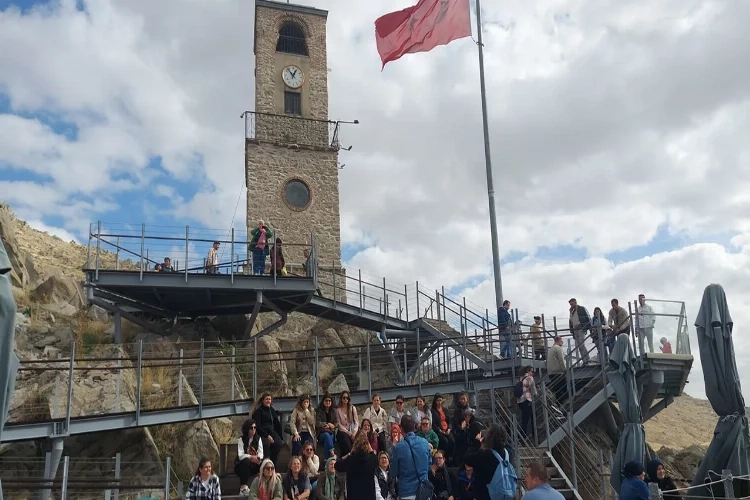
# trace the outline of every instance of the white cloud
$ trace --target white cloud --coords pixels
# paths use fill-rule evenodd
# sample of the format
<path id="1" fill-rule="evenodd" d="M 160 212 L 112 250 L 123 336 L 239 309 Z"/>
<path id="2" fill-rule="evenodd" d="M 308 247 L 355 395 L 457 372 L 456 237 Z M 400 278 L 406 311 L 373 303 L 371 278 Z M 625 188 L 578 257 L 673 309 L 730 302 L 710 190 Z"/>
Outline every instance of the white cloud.
<path id="1" fill-rule="evenodd" d="M 750 70 L 749 2 L 712 0 L 614 1 L 555 0 L 545 1 L 511 0 L 484 4 L 488 96 L 501 251 L 534 254 L 540 247 L 575 246 L 589 256 L 583 262 L 545 262 L 531 257 L 504 267 L 505 292 L 520 309 L 562 312 L 570 294 L 589 304 L 606 304 L 611 295 L 632 296 L 641 289 L 654 296 L 686 300 L 692 318 L 704 285 L 715 280 L 724 283 L 741 326 L 748 289 L 743 289 L 750 225 Z M 87 12 L 76 11 L 74 0 L 51 3 L 24 16 L 12 8 L 0 13 L 0 46 L 15 48 L 0 54 L 0 86 L 22 117 L 0 115 L 0 164 L 10 164 L 13 170 L 0 170 L 0 193 L 22 216 L 36 221 L 51 215 L 63 216 L 68 232 L 84 228 L 101 213 L 117 208 L 114 193 L 149 192 L 172 199 L 175 225 L 188 216 L 211 228 L 228 228 L 234 213 L 243 176 L 242 110 L 253 108 L 252 1 L 184 1 L 108 0 L 86 2 Z M 476 50 L 469 38 L 425 54 L 407 56 L 381 70 L 372 34 L 375 17 L 410 3 L 406 0 L 361 1 L 353 10 L 351 0 L 310 0 L 304 3 L 329 10 L 328 32 L 331 119 L 360 119 L 361 125 L 342 128 L 341 138 L 354 149 L 341 155 L 342 242 L 366 248 L 347 264 L 365 271 L 453 287 L 489 275 L 490 248 Z M 660 230 L 689 242 L 733 241 L 730 246 L 699 244 L 632 262 L 612 263 L 604 255 L 648 244 Z M 151 156 L 160 156 L 171 178 L 200 187 L 198 195 L 185 199 L 170 186 L 152 184 Z M 77 141 L 57 135 L 37 118 L 41 113 L 56 113 L 77 126 Z M 468 292 L 476 303 L 492 305 L 492 286 L 488 280 Z M 3 179 L 4 173 L 24 170 L 46 178 L 44 183 Z M 244 193 L 240 193 L 237 218 L 244 219 Z"/>

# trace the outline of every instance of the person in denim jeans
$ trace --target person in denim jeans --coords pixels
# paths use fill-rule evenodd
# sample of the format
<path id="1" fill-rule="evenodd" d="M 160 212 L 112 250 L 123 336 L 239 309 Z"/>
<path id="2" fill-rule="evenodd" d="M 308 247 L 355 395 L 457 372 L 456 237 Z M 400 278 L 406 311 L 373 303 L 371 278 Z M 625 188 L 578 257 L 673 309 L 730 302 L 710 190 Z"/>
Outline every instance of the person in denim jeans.
<path id="1" fill-rule="evenodd" d="M 412 415 L 404 415 L 401 421 L 401 427 L 404 433 L 404 439 L 395 445 L 392 452 L 390 474 L 396 478 L 398 486 L 399 500 L 413 500 L 421 483 L 429 482 L 429 470 L 432 463 L 432 456 L 428 442 L 415 434 L 415 423 Z"/>
<path id="2" fill-rule="evenodd" d="M 502 307 L 498 311 L 498 321 L 499 339 L 501 343 L 501 356 L 505 358 L 511 358 L 511 332 L 513 325 L 511 316 L 509 311 L 511 304 L 509 300 L 504 300 Z"/>

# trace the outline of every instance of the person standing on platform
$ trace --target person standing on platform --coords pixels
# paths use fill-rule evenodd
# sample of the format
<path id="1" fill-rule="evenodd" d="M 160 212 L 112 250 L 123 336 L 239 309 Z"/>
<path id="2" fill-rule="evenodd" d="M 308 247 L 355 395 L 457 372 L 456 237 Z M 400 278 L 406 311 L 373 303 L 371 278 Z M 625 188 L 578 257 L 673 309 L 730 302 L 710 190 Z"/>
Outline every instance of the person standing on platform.
<path id="1" fill-rule="evenodd" d="M 586 308 L 577 304 L 577 300 L 574 298 L 569 299 L 570 310 L 569 327 L 570 331 L 573 336 L 579 356 L 579 360 L 586 364 L 590 361 L 589 353 L 585 345 L 586 336 L 591 326 L 591 321 L 590 316 Z"/>
<path id="2" fill-rule="evenodd" d="M 654 353 L 653 338 L 653 334 L 656 318 L 652 307 L 646 303 L 646 299 L 644 294 L 640 294 L 638 297 L 639 304 L 637 318 L 638 333 L 641 339 L 645 337 L 648 344 L 649 352 Z"/>
<path id="3" fill-rule="evenodd" d="M 265 272 L 265 265 L 266 257 L 269 253 L 269 244 L 274 241 L 274 232 L 267 226 L 263 220 L 260 220 L 257 227 L 250 231 L 251 240 L 247 245 L 252 257 L 252 275 L 263 275 Z"/>
<path id="4" fill-rule="evenodd" d="M 563 338 L 556 336 L 552 347 L 550 347 L 547 358 L 547 373 L 550 383 L 550 389 L 553 393 L 557 401 L 560 401 L 567 391 L 566 382 L 566 373 L 567 369 L 563 347 Z"/>
<path id="5" fill-rule="evenodd" d="M 212 246 L 209 250 L 206 262 L 206 270 L 207 274 L 218 274 L 219 272 L 218 250 L 220 246 L 220 242 L 214 241 Z"/>
<path id="6" fill-rule="evenodd" d="M 513 325 L 511 316 L 509 311 L 511 304 L 509 300 L 505 300 L 502 306 L 498 311 L 498 321 L 499 339 L 501 346 L 501 357 L 506 359 L 511 358 L 511 333 Z"/>

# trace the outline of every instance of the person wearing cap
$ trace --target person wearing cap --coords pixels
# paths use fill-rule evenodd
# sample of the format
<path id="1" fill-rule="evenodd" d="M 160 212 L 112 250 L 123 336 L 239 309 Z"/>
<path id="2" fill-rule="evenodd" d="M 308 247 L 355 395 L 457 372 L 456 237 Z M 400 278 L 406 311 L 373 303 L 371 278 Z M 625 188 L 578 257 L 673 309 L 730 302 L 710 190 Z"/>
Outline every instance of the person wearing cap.
<path id="1" fill-rule="evenodd" d="M 623 478 L 619 494 L 621 500 L 650 500 L 650 494 L 645 479 L 645 469 L 641 463 L 633 461 L 626 464 L 623 468 Z"/>
<path id="2" fill-rule="evenodd" d="M 546 360 L 546 346 L 544 336 L 543 337 L 544 330 L 541 316 L 534 316 L 534 324 L 530 328 L 530 338 L 532 342 L 533 351 L 535 360 Z"/>
<path id="3" fill-rule="evenodd" d="M 656 319 L 652 307 L 646 303 L 646 299 L 644 294 L 640 294 L 638 297 L 638 313 L 636 317 L 638 334 L 641 339 L 645 338 L 648 344 L 649 352 L 654 353 L 653 338 L 653 332 Z"/>
<path id="4" fill-rule="evenodd" d="M 569 326 L 570 331 L 573 336 L 579 355 L 579 359 L 585 363 L 589 363 L 590 359 L 589 353 L 585 345 L 586 334 L 591 326 L 591 318 L 586 308 L 578 304 L 574 297 L 569 300 L 570 309 Z"/>

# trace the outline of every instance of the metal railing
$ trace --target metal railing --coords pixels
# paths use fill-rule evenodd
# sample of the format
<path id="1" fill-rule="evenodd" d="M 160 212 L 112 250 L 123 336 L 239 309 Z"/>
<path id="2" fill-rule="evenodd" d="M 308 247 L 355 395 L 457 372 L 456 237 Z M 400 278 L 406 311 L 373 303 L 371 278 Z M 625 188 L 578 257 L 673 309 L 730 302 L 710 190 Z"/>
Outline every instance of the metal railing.
<path id="1" fill-rule="evenodd" d="M 336 151 L 340 149 L 339 134 L 340 122 L 327 120 L 305 118 L 295 115 L 283 115 L 249 111 L 245 111 L 241 116 L 245 121 L 245 129 L 246 139 L 268 143 L 312 147 Z"/>

